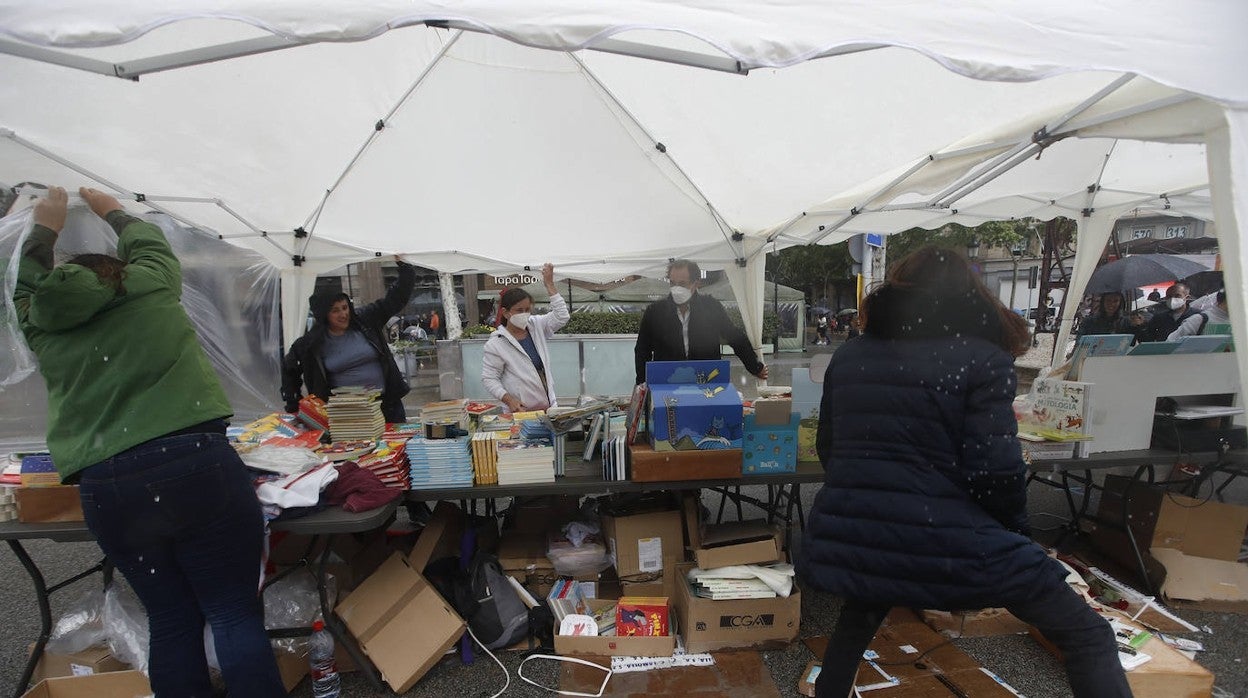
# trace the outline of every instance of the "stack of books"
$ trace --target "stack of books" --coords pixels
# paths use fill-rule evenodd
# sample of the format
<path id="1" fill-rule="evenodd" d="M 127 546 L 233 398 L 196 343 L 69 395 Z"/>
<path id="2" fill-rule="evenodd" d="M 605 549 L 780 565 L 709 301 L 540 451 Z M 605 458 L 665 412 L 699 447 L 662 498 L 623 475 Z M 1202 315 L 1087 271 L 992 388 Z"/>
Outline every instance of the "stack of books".
<path id="1" fill-rule="evenodd" d="M 341 387 L 334 390 L 326 406 L 329 419 L 329 430 L 333 439 L 337 441 L 380 438 L 385 429 L 385 422 L 381 411 L 380 390 L 366 388 Z"/>
<path id="2" fill-rule="evenodd" d="M 497 432 L 491 431 L 477 431 L 471 438 L 473 468 L 475 484 L 498 484 L 497 462 L 498 456 L 496 445 L 497 439 Z"/>
<path id="3" fill-rule="evenodd" d="M 619 434 L 603 440 L 602 453 L 603 477 L 604 481 L 625 481 L 629 479 L 627 439 L 625 434 Z"/>
<path id="4" fill-rule="evenodd" d="M 325 431 L 329 431 L 329 420 L 325 402 L 315 395 L 309 395 L 300 399 L 297 417 L 311 428 Z"/>
<path id="5" fill-rule="evenodd" d="M 5 462 L 2 474 L 0 474 L 0 484 L 17 486 L 21 484 L 21 468 L 22 458 L 26 455 L 30 455 L 23 453 L 9 453 Z"/>
<path id="6" fill-rule="evenodd" d="M 15 491 L 15 487 L 5 485 L 0 487 L 0 522 L 5 522 L 17 520 L 17 508 Z"/>
<path id="7" fill-rule="evenodd" d="M 552 586 L 547 598 L 548 604 L 557 623 L 562 622 L 565 617 L 570 614 L 588 615 L 590 610 L 587 604 L 579 582 L 565 577 L 557 580 Z"/>
<path id="8" fill-rule="evenodd" d="M 427 425 L 433 424 L 448 425 L 453 424 L 466 431 L 468 424 L 468 414 L 467 409 L 468 401 L 463 399 L 455 399 L 428 403 L 423 406 L 420 416 L 421 423 Z"/>
<path id="9" fill-rule="evenodd" d="M 553 434 L 548 424 L 539 418 L 520 420 L 517 416 L 518 431 L 512 430 L 518 438 L 529 440 L 544 440 L 549 442 L 553 438 Z"/>
<path id="10" fill-rule="evenodd" d="M 371 453 L 359 457 L 356 462 L 361 467 L 374 473 L 382 483 L 389 487 L 399 489 L 409 489 L 409 470 L 410 466 L 406 452 L 406 441 L 399 441 L 383 441 L 381 445 Z"/>
<path id="11" fill-rule="evenodd" d="M 406 451 L 410 466 L 410 489 L 429 489 L 472 486 L 474 477 L 473 463 L 471 459 L 468 436 L 443 439 L 427 439 L 422 436 L 415 436 L 407 442 Z"/>
<path id="12" fill-rule="evenodd" d="M 513 423 L 512 415 L 506 414 L 482 415 L 478 420 L 477 431 L 494 432 L 502 434 L 501 438 L 509 438 Z"/>
<path id="13" fill-rule="evenodd" d="M 715 600 L 730 600 L 764 598 L 775 598 L 778 593 L 761 580 L 756 578 L 746 579 L 719 578 L 708 576 L 704 573 L 691 585 L 694 596 Z"/>
<path id="14" fill-rule="evenodd" d="M 423 434 L 423 425 L 419 423 L 409 422 L 397 423 L 387 424 L 381 438 L 387 441 L 406 441 L 415 436 Z"/>
<path id="15" fill-rule="evenodd" d="M 364 439 L 360 440 L 339 441 L 317 447 L 316 452 L 330 462 L 339 462 L 349 460 L 355 460 L 374 451 L 378 444 L 376 440 Z"/>
<path id="16" fill-rule="evenodd" d="M 514 439 L 497 441 L 497 468 L 498 484 L 505 485 L 550 482 L 555 481 L 554 458 L 554 449 L 549 441 Z"/>

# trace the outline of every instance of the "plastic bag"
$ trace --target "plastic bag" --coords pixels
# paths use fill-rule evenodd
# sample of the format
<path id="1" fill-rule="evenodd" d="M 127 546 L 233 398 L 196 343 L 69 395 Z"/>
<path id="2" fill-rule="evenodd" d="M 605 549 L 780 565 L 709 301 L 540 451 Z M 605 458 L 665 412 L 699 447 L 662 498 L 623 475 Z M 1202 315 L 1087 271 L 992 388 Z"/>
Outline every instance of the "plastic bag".
<path id="1" fill-rule="evenodd" d="M 76 598 L 57 620 L 52 630 L 46 648 L 47 652 L 58 654 L 72 654 L 106 643 L 107 634 L 102 617 L 104 602 L 104 589 L 94 588 Z"/>
<path id="2" fill-rule="evenodd" d="M 612 561 L 604 545 L 597 542 L 584 542 L 579 546 L 575 546 L 566 540 L 554 540 L 548 545 L 547 556 L 554 566 L 556 573 L 562 576 L 579 576 L 596 574 L 612 566 Z"/>
<path id="3" fill-rule="evenodd" d="M 149 644 L 148 619 L 142 606 L 129 590 L 123 592 L 119 584 L 114 583 L 105 591 L 102 618 L 108 634 L 107 643 L 115 658 L 147 674 L 150 653 Z"/>
<path id="4" fill-rule="evenodd" d="M 313 571 L 307 568 L 297 571 L 266 588 L 263 594 L 266 629 L 310 627 L 315 620 L 321 617 L 320 600 Z M 301 655 L 306 653 L 306 638 L 284 638 L 274 641 L 274 646 Z M 326 573 L 327 594 L 331 607 L 336 601 L 336 584 L 332 574 Z"/>

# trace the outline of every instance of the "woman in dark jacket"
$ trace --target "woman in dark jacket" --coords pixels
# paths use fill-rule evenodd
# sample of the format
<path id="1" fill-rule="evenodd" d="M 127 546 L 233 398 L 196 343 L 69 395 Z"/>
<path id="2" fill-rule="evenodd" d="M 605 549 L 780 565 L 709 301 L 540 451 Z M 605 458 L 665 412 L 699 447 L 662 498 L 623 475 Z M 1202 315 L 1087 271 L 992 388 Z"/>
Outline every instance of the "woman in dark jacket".
<path id="1" fill-rule="evenodd" d="M 310 302 L 315 325 L 293 344 L 284 361 L 282 394 L 287 412 L 297 412 L 302 386 L 311 394 L 327 401 L 332 389 L 343 386 L 369 386 L 382 389 L 382 412 L 387 423 L 399 423 L 407 421 L 401 398 L 411 390 L 407 380 L 399 369 L 386 340 L 385 326 L 389 318 L 398 314 L 409 301 L 416 281 L 415 267 L 396 257 L 399 276 L 383 298 L 357 311 L 346 294 L 340 293 L 329 296 L 314 296 Z"/>
<path id="2" fill-rule="evenodd" d="M 1003 606 L 1038 629 L 1062 650 L 1075 696 L 1106 698 L 1130 695 L 1109 626 L 1064 582 L 1065 570 L 1029 538 L 1026 511 L 1026 467 L 1020 452 L 1012 403 L 1017 388 L 1012 355 L 1022 354 L 1029 344 L 1025 322 L 995 300 L 960 256 L 927 246 L 901 261 L 886 283 L 866 298 L 859 316 L 864 335 L 835 353 L 825 376 L 817 444 L 826 482 L 816 497 L 803 547 L 802 574 L 811 586 L 846 598 L 828 647 L 817 686 L 819 696 L 850 696 L 859 662 L 891 606 L 952 610 Z"/>
<path id="3" fill-rule="evenodd" d="M 1084 335 L 1111 334 L 1127 333 L 1131 332 L 1127 317 L 1124 297 L 1122 293 L 1113 292 L 1102 294 L 1099 298 L 1096 311 L 1083 322 L 1079 334 Z"/>

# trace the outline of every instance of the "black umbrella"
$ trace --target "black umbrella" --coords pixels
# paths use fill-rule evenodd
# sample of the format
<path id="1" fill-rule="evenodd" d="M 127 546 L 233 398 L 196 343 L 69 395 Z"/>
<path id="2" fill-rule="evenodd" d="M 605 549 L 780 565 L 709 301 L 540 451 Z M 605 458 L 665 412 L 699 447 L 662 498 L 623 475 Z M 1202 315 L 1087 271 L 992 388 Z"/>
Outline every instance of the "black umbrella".
<path id="1" fill-rule="evenodd" d="M 1190 287 L 1192 298 L 1199 298 L 1211 294 L 1224 288 L 1223 272 L 1219 270 L 1210 270 L 1196 273 L 1184 279 L 1184 282 Z"/>
<path id="2" fill-rule="evenodd" d="M 1102 266 L 1094 271 L 1086 289 L 1088 294 L 1096 294 L 1133 289 L 1143 286 L 1181 279 L 1206 270 L 1202 265 L 1173 255 L 1161 254 L 1142 254 L 1129 256 Z"/>

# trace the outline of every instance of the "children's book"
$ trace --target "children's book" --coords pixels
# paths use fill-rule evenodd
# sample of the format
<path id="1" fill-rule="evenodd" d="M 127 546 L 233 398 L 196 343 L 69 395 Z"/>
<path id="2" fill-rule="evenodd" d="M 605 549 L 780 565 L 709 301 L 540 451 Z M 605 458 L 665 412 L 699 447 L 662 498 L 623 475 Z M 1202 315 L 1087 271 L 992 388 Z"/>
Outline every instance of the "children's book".
<path id="1" fill-rule="evenodd" d="M 1071 368 L 1066 377 L 1072 380 L 1078 380 L 1084 360 L 1089 357 L 1112 356 L 1122 355 L 1126 353 L 1134 340 L 1134 336 L 1130 334 L 1107 334 L 1103 335 L 1085 335 L 1078 338 L 1070 362 Z"/>
<path id="2" fill-rule="evenodd" d="M 1173 353 L 1178 354 L 1189 354 L 1212 353 L 1223 351 L 1231 339 L 1231 335 L 1217 335 L 1208 334 L 1187 336 L 1180 339 L 1177 347 Z"/>
<path id="3" fill-rule="evenodd" d="M 1179 342 L 1160 341 L 1156 342 L 1141 342 L 1131 349 L 1127 355 L 1135 356 L 1164 355 L 1174 353 L 1179 346 Z"/>

